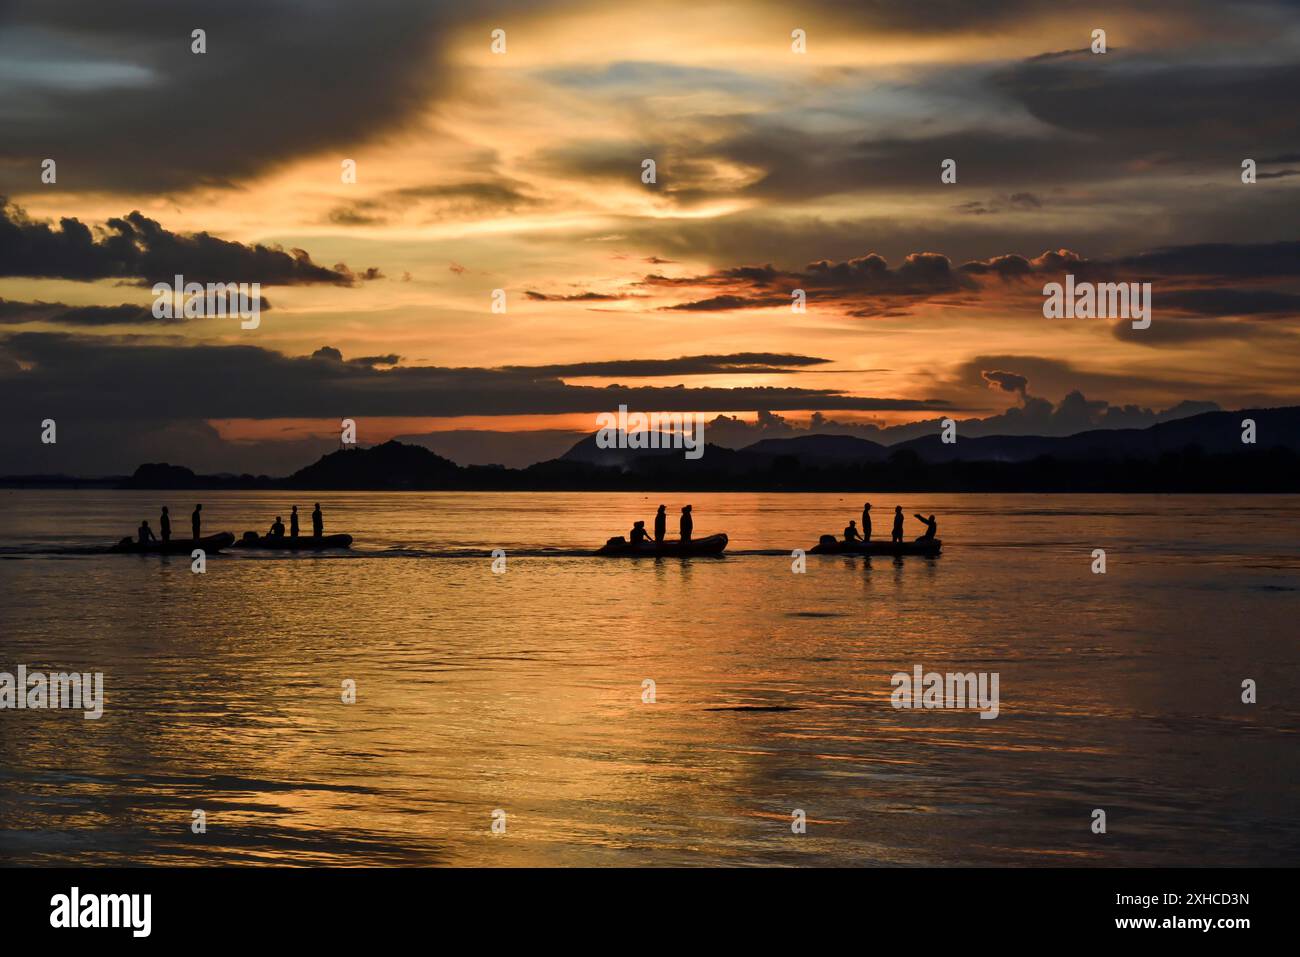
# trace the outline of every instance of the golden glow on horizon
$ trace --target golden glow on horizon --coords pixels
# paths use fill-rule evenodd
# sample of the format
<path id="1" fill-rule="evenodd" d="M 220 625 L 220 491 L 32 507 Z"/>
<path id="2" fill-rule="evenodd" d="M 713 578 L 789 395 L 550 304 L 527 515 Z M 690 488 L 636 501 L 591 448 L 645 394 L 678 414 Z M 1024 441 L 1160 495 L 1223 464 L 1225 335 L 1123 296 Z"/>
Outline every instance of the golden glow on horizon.
<path id="1" fill-rule="evenodd" d="M 1294 395 L 1296 335 L 1280 329 L 1266 348 L 1243 339 L 1169 341 L 1157 350 L 1117 338 L 1107 322 L 1046 322 L 1035 285 L 993 282 L 926 300 L 882 297 L 879 313 L 855 318 L 852 304 L 809 297 L 807 314 L 780 307 L 687 311 L 672 307 L 729 293 L 725 286 L 643 284 L 648 273 L 687 279 L 779 257 L 749 254 L 749 230 L 781 231 L 811 228 L 826 232 L 828 245 L 861 256 L 889 242 L 890 223 L 922 224 L 931 250 L 948 255 L 946 231 L 971 223 L 959 205 L 991 199 L 983 187 L 869 189 L 784 196 L 740 150 L 707 152 L 757 128 L 840 128 L 907 138 L 914 113 L 924 125 L 947 121 L 939 107 L 920 107 L 913 87 L 935 66 L 982 69 L 1083 45 L 1076 16 L 1061 12 L 1009 20 L 997 29 L 913 33 L 871 25 L 853 11 L 794 11 L 776 2 L 754 6 L 741 18 L 729 3 L 608 7 L 593 3 L 475 18 L 439 39 L 446 75 L 433 99 L 401 126 L 353 147 L 297 157 L 225 190 L 205 187 L 174 195 L 81 193 L 48 186 L 11 197 L 37 220 L 74 216 L 95 227 L 134 208 L 174 230 L 306 249 L 317 264 L 382 269 L 382 278 L 341 286 L 265 286 L 271 306 L 254 335 L 218 319 L 178 325 L 80 330 L 141 337 L 140 341 L 254 345 L 301 357 L 330 345 L 349 358 L 396 353 L 404 364 L 489 368 L 756 351 L 821 356 L 834 363 L 789 374 L 568 379 L 579 384 L 800 387 L 903 400 L 941 399 L 961 408 L 1001 409 L 1015 397 L 990 394 L 967 367 L 981 357 L 1055 357 L 1104 398 L 1162 406 L 1189 397 L 1188 382 L 1208 395 Z M 1050 246 L 1070 246 L 1121 218 L 1158 224 L 1162 210 L 1137 168 L 1099 192 L 1063 183 L 1040 209 L 999 213 L 998 228 L 1061 237 Z M 148 288 L 117 283 L 0 279 L 2 299 L 87 305 L 150 304 Z M 1117 8 L 1107 16 L 1108 43 L 1119 49 L 1139 37 L 1152 52 L 1196 40 L 1209 26 Z M 1042 129 L 1039 118 L 983 105 L 979 120 L 1026 136 Z M 1065 375 L 1039 373 L 1031 392 L 1056 401 L 1073 387 Z M 640 160 L 657 147 L 661 189 L 640 184 Z M 475 417 L 493 427 L 536 427 L 546 416 Z M 998 238 L 989 240 L 988 254 L 1043 251 Z M 232 435 L 271 434 L 267 424 L 223 423 Z M 809 55 L 790 54 L 792 28 L 808 30 Z M 490 30 L 507 29 L 508 54 L 489 52 Z M 357 183 L 340 182 L 341 160 L 357 160 Z M 507 291 L 507 314 L 488 310 L 493 289 Z M 536 301 L 528 293 L 559 299 L 596 293 L 610 300 Z M 904 420 L 928 413 L 867 413 L 874 420 Z M 1237 29 L 1226 15 L 1206 14 L 1226 35 Z M 1249 386 L 1229 370 L 1251 367 Z M 423 420 L 443 429 L 463 420 Z M 803 267 L 793 251 L 783 270 Z M 59 328 L 32 322 L 24 331 Z"/>

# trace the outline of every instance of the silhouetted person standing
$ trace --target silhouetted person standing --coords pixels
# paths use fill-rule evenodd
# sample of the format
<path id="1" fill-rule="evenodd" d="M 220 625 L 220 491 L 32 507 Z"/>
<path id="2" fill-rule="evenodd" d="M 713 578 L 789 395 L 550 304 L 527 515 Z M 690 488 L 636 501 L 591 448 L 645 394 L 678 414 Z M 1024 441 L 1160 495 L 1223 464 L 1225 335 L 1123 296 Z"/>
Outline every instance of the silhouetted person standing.
<path id="1" fill-rule="evenodd" d="M 169 508 L 163 505 L 160 518 L 160 528 L 161 540 L 164 542 L 169 542 L 171 530 L 168 509 Z"/>
<path id="2" fill-rule="evenodd" d="M 685 543 L 691 540 L 693 528 L 693 519 L 691 513 L 692 505 L 687 505 L 682 508 L 679 526 L 681 542 Z"/>
<path id="3" fill-rule="evenodd" d="M 870 516 L 871 504 L 870 502 L 864 504 L 861 523 L 861 532 L 863 541 L 869 541 L 872 533 L 872 525 Z"/>
<path id="4" fill-rule="evenodd" d="M 656 544 L 662 544 L 666 536 L 666 506 L 662 504 L 658 508 L 654 523 L 654 536 Z"/>
<path id="5" fill-rule="evenodd" d="M 198 540 L 201 536 L 201 513 L 202 505 L 197 503 L 191 517 L 192 533 L 192 539 Z"/>
<path id="6" fill-rule="evenodd" d="M 644 542 L 648 543 L 650 540 L 649 536 L 645 529 L 645 525 L 644 521 L 636 521 L 630 535 L 632 544 L 638 545 Z"/>
<path id="7" fill-rule="evenodd" d="M 931 541 L 935 538 L 937 531 L 937 523 L 934 515 L 932 514 L 927 518 L 915 513 L 914 517 L 927 526 L 927 531 L 916 539 L 917 542 L 926 542 Z"/>
<path id="8" fill-rule="evenodd" d="M 295 538 L 299 537 L 299 520 L 297 506 L 292 506 L 290 521 L 290 533 L 291 537 Z"/>
<path id="9" fill-rule="evenodd" d="M 849 524 L 844 530 L 844 540 L 850 543 L 861 540 L 855 522 L 851 520 Z"/>
<path id="10" fill-rule="evenodd" d="M 311 518 L 312 517 L 313 537 L 321 537 L 323 534 L 323 518 L 319 502 L 315 503 Z"/>
<path id="11" fill-rule="evenodd" d="M 150 528 L 147 520 L 143 520 L 138 530 L 138 542 L 143 545 L 157 540 Z"/>
<path id="12" fill-rule="evenodd" d="M 903 535 L 904 515 L 900 506 L 896 506 L 893 522 L 891 537 L 892 542 L 900 544 L 903 540 Z"/>

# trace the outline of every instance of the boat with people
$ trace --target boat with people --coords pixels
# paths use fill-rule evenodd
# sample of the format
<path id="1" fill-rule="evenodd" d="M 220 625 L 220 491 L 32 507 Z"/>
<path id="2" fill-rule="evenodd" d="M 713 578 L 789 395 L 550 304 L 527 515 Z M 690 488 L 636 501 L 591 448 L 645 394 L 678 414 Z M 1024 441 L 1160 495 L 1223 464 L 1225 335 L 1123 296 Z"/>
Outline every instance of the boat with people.
<path id="1" fill-rule="evenodd" d="M 350 548 L 354 537 L 348 534 L 337 534 L 316 536 L 270 535 L 259 535 L 253 531 L 246 531 L 241 540 L 233 547 L 244 549 L 283 550 L 296 551 L 314 551 Z"/>
<path id="2" fill-rule="evenodd" d="M 942 546 L 942 540 L 935 538 L 904 542 L 900 541 L 846 541 L 831 535 L 822 535 L 817 545 L 808 550 L 808 554 L 837 554 L 875 556 L 939 556 Z"/>
<path id="3" fill-rule="evenodd" d="M 657 542 L 653 540 L 644 540 L 637 542 L 630 542 L 623 536 L 612 537 L 595 553 L 599 556 L 612 557 L 691 557 L 718 556 L 722 554 L 728 543 L 728 537 L 724 532 L 697 539 L 667 539 Z"/>
<path id="4" fill-rule="evenodd" d="M 123 538 L 116 544 L 110 547 L 109 551 L 116 553 L 152 554 L 191 554 L 193 550 L 200 549 L 207 553 L 213 553 L 229 547 L 235 542 L 235 536 L 228 531 L 199 538 L 139 541 L 130 537 Z"/>

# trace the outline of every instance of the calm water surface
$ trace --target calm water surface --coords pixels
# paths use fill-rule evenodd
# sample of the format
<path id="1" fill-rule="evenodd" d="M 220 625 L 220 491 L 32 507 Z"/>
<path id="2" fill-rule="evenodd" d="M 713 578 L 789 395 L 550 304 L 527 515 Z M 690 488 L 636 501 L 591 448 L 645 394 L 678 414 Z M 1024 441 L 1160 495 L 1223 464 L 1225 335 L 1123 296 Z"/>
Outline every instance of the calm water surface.
<path id="1" fill-rule="evenodd" d="M 200 493 L 208 531 L 264 529 L 292 503 L 324 502 L 327 532 L 353 532 L 358 548 L 346 557 L 220 554 L 195 576 L 188 558 L 90 554 L 170 504 L 177 529 L 187 529 L 192 493 L 0 490 L 0 667 L 104 672 L 107 706 L 99 722 L 61 711 L 0 711 L 0 862 L 31 864 L 131 863 L 357 865 L 1228 865 L 1300 863 L 1300 538 L 1300 497 L 875 495 L 878 536 L 894 505 L 937 515 L 946 552 L 937 560 L 809 556 L 806 574 L 792 574 L 790 552 L 857 518 L 864 496 L 693 494 L 696 535 L 729 532 L 729 556 L 716 560 L 603 560 L 588 552 L 666 500 L 674 519 L 682 496 L 555 494 Z M 927 670 L 997 671 L 1002 715 L 892 709 L 890 675 L 920 664 Z M 1259 704 L 1240 703 L 1242 679 L 1258 681 Z M 1107 549 L 1108 574 L 1091 574 L 1093 548 Z M 1090 832 L 1092 809 L 1107 810 L 1108 834 Z M 491 548 L 507 550 L 507 573 L 492 574 Z M 791 834 L 791 810 L 807 812 L 807 834 Z M 340 702 L 343 679 L 356 680 L 357 704 Z M 493 810 L 507 812 L 505 836 L 490 833 Z M 207 834 L 191 833 L 192 810 L 206 811 Z M 644 679 L 655 681 L 656 702 L 642 703 Z"/>

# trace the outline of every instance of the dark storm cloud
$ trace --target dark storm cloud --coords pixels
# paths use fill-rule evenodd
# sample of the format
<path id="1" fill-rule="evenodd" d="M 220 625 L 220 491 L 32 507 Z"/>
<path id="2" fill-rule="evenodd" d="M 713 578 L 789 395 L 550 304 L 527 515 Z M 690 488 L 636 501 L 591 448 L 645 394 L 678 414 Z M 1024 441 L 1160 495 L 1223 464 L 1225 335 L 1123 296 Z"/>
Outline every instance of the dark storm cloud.
<path id="1" fill-rule="evenodd" d="M 0 299 L 0 325 L 15 325 L 43 322 L 69 326 L 89 327 L 122 324 L 135 325 L 149 323 L 175 324 L 181 320 L 155 319 L 151 307 L 128 304 L 113 306 L 91 306 L 73 307 L 58 303 L 34 302 L 17 302 Z"/>
<path id="2" fill-rule="evenodd" d="M 1223 49 L 1172 53 L 1112 49 L 1103 56 L 1084 51 L 1038 56 L 995 68 L 963 64 L 935 67 L 910 78 L 903 87 L 916 100 L 943 102 L 959 98 L 970 104 L 969 118 L 960 110 L 918 114 L 914 124 L 839 125 L 805 125 L 799 116 L 777 111 L 716 117 L 713 136 L 692 125 L 651 143 L 591 141 L 551 148 L 538 155 L 536 163 L 558 175 L 635 182 L 642 156 L 658 162 L 658 191 L 686 206 L 707 199 L 741 196 L 788 204 L 848 193 L 884 193 L 935 188 L 943 158 L 957 160 L 959 187 L 1002 190 L 991 200 L 963 200 L 962 212 L 978 215 L 1039 210 L 1045 194 L 1067 182 L 1074 187 L 1150 177 L 1153 191 L 1172 188 L 1172 176 L 1196 172 L 1232 184 L 1245 156 L 1293 153 L 1300 143 L 1291 115 L 1292 90 L 1300 86 L 1300 66 L 1293 51 L 1282 45 L 1270 61 L 1258 62 L 1259 44 L 1232 56 Z M 846 102 L 865 101 L 882 88 L 878 75 L 847 71 L 838 79 Z M 719 168 L 738 166 L 756 173 L 744 182 L 716 175 Z M 987 119 L 997 114 L 1036 119 L 995 127 Z"/>
<path id="3" fill-rule="evenodd" d="M 738 353 L 725 355 L 707 355 L 687 356 L 671 359 L 613 360 L 525 367 L 519 366 L 506 366 L 504 371 L 525 373 L 537 376 L 569 378 L 603 376 L 623 376 L 631 378 L 685 375 L 750 374 L 774 374 L 791 373 L 799 369 L 825 364 L 831 361 L 823 358 L 779 353 Z"/>
<path id="4" fill-rule="evenodd" d="M 1060 4 L 1047 3 L 1042 0 L 1005 0 L 995 3 L 972 4 L 966 0 L 934 0 L 920 4 L 909 0 L 822 0 L 812 6 L 831 11 L 842 10 L 865 27 L 919 34 L 943 34 L 962 31 L 974 27 L 985 29 L 991 25 L 1018 21 L 1039 12 L 1059 8 Z"/>
<path id="5" fill-rule="evenodd" d="M 960 363 L 946 382 L 953 395 L 990 389 L 985 374 L 989 370 L 1001 370 L 1026 379 L 1026 392 L 1062 396 L 1074 390 L 1093 395 L 1127 395 L 1134 401 L 1153 402 L 1165 401 L 1171 393 L 1198 398 L 1208 391 L 1203 381 L 1160 370 L 1129 372 L 1093 369 L 1067 360 L 1044 356 L 1020 354 L 994 354 L 974 356 Z M 1158 317 L 1146 332 L 1152 331 L 1159 321 Z"/>
<path id="6" fill-rule="evenodd" d="M 1093 23 L 1104 24 L 1106 14 L 1113 12 L 1121 16 L 1140 6 L 1142 13 L 1157 14 L 1168 23 L 1176 22 L 1190 32 L 1214 36 L 1214 15 L 1223 10 L 1223 5 L 1209 0 L 1145 0 L 1138 6 L 1127 0 L 1104 2 L 1076 0 L 1000 0 L 996 2 L 974 3 L 962 0 L 818 0 L 810 5 L 818 9 L 845 14 L 846 24 L 869 33 L 888 31 L 922 36 L 969 32 L 984 34 L 997 27 L 1013 28 L 1046 17 L 1075 13 L 1082 23 L 1081 34 L 1086 39 Z M 1265 0 L 1261 2 L 1230 6 L 1233 27 L 1255 27 L 1260 30 L 1276 29 L 1271 13 L 1288 10 L 1291 0 Z M 1048 57 L 1067 55 L 1075 51 L 1041 54 Z"/>
<path id="7" fill-rule="evenodd" d="M 790 305 L 790 297 L 771 297 L 724 294 L 700 300 L 690 301 L 662 308 L 672 311 L 695 311 L 708 312 L 725 311 L 749 308 L 761 308 Z"/>
<path id="8" fill-rule="evenodd" d="M 1157 287 L 1153 293 L 1153 311 L 1158 319 L 1147 329 L 1133 329 L 1130 323 L 1116 323 L 1111 330 L 1115 338 L 1138 345 L 1150 347 L 1216 340 L 1274 340 L 1280 345 L 1287 345 L 1294 337 L 1286 321 L 1300 319 L 1300 294 L 1262 288 L 1219 287 L 1167 290 Z"/>
<path id="9" fill-rule="evenodd" d="M 717 162 L 725 158 L 726 152 L 688 135 L 678 139 L 646 143 L 603 140 L 587 140 L 538 150 L 529 161 L 529 167 L 538 172 L 561 178 L 581 180 L 594 179 L 640 187 L 670 198 L 680 206 L 687 207 L 733 190 L 719 185 Z M 643 163 L 647 158 L 655 162 L 655 182 L 642 182 Z"/>
<path id="10" fill-rule="evenodd" d="M 1134 51 L 1128 56 L 1082 54 L 1069 58 L 1023 61 L 994 78 L 994 85 L 1045 124 L 1064 133 L 1123 148 L 1114 151 L 1110 167 L 1144 158 L 1170 166 L 1197 160 L 1221 161 L 1226 152 L 1238 169 L 1241 158 L 1264 151 L 1271 152 L 1296 148 L 1297 132 L 1293 123 L 1281 122 L 1300 80 L 1300 63 L 1245 63 L 1214 56 L 1200 62 L 1164 62 L 1158 57 Z"/>
<path id="11" fill-rule="evenodd" d="M 1006 392 L 1025 394 L 1028 382 L 1027 377 L 1015 373 L 998 370 L 982 371 L 981 376 L 989 383 L 990 387 Z"/>
<path id="12" fill-rule="evenodd" d="M 716 295 L 663 307 L 668 310 L 717 311 L 790 305 L 792 291 L 803 289 L 808 297 L 834 301 L 853 306 L 849 314 L 857 316 L 879 315 L 889 304 L 915 300 L 972 287 L 974 283 L 953 268 L 947 257 L 934 253 L 910 253 L 897 268 L 891 267 L 883 257 L 875 253 L 842 261 L 819 260 L 810 263 L 801 271 L 781 271 L 771 265 L 734 267 L 695 277 L 668 277 L 656 274 L 646 276 L 638 285 L 652 287 L 697 289 L 722 287 L 727 290 Z"/>
<path id="13" fill-rule="evenodd" d="M 1190 289 L 1156 293 L 1153 300 L 1156 308 L 1169 309 L 1205 316 L 1300 316 L 1300 295 L 1267 289 L 1210 288 L 1205 289 Z"/>
<path id="14" fill-rule="evenodd" d="M 178 273 L 188 282 L 258 282 L 269 285 L 291 285 L 317 283 L 351 285 L 358 279 L 345 266 L 323 267 L 313 262 L 307 252 L 227 241 L 204 232 L 186 235 L 171 232 L 139 212 L 108 220 L 103 228 L 94 230 L 76 218 L 62 217 L 57 230 L 48 223 L 31 220 L 16 206 L 7 204 L 0 196 L 0 277 L 57 278 L 87 281 L 110 278 L 137 279 L 142 285 L 160 281 L 171 282 Z"/>
<path id="15" fill-rule="evenodd" d="M 642 410 L 697 411 L 739 409 L 940 410 L 950 408 L 950 402 L 846 395 L 836 390 L 762 387 L 718 388 L 595 386 L 570 386 L 545 370 L 422 367 L 377 368 L 343 360 L 339 350 L 325 346 L 310 357 L 289 357 L 253 346 L 183 345 L 24 331 L 0 341 L 0 353 L 31 368 L 0 376 L 0 407 L 19 415 L 51 416 L 150 421 L 195 418 L 328 417 L 345 408 L 349 415 L 394 416 L 503 415 L 604 412 L 625 404 Z"/>
<path id="16" fill-rule="evenodd" d="M 1112 325 L 1110 330 L 1113 338 L 1135 345 L 1153 348 L 1199 342 L 1233 340 L 1256 340 L 1279 337 L 1289 338 L 1279 332 L 1256 323 L 1241 321 L 1228 321 L 1206 316 L 1193 316 L 1171 317 L 1158 314 L 1149 329 L 1134 330 L 1130 323 L 1119 322 Z"/>
<path id="17" fill-rule="evenodd" d="M 1044 202 L 1036 195 L 1030 192 L 1018 192 L 1004 196 L 996 196 L 988 200 L 978 200 L 965 202 L 955 207 L 959 212 L 970 215 L 994 215 L 1007 212 L 1033 211 L 1042 207 Z"/>
<path id="18" fill-rule="evenodd" d="M 847 316 L 864 317 L 905 314 L 906 307 L 941 296 L 960 295 L 963 302 L 995 299 L 1017 290 L 1033 290 L 1032 281 L 1059 280 L 1068 273 L 1081 281 L 1156 281 L 1155 301 L 1159 308 L 1186 314 L 1256 317 L 1295 317 L 1300 295 L 1281 290 L 1241 287 L 1244 282 L 1291 282 L 1300 276 L 1300 242 L 1254 244 L 1204 244 L 1164 248 L 1128 257 L 1092 260 L 1070 249 L 1047 250 L 1032 258 L 1010 253 L 953 265 L 947 257 L 936 253 L 910 253 L 896 269 L 876 253 L 837 262 L 818 260 L 797 271 L 780 270 L 772 265 L 729 267 L 701 275 L 678 277 L 650 274 L 634 285 L 714 294 L 660 308 L 671 310 L 708 312 L 789 306 L 793 289 L 803 289 L 811 301 L 838 304 Z M 1244 328 L 1225 332 L 1205 331 L 1204 337 L 1248 335 Z M 1187 331 L 1187 338 L 1203 335 Z"/>
<path id="19" fill-rule="evenodd" d="M 471 217 L 484 217 L 511 213 L 522 207 L 537 205 L 541 201 L 524 192 L 522 183 L 503 177 L 493 180 L 475 181 L 440 185 L 432 184 L 389 190 L 374 197 L 353 201 L 329 211 L 328 220 L 341 225 L 381 225 L 407 214 L 413 207 L 417 207 L 417 219 L 431 223 L 450 216 Z"/>
<path id="20" fill-rule="evenodd" d="M 527 298 L 533 301 L 552 302 L 595 302 L 616 301 L 627 297 L 622 295 L 597 293 L 589 291 L 575 294 L 549 294 L 529 289 L 525 294 Z"/>
<path id="21" fill-rule="evenodd" d="M 1300 241 L 1282 241 L 1269 243 L 1246 244 L 1210 243 L 1168 247 L 1117 260 L 1116 265 L 1138 273 L 1154 275 L 1219 277 L 1229 279 L 1250 279 L 1300 276 Z"/>
<path id="22" fill-rule="evenodd" d="M 71 306 L 60 303 L 8 301 L 0 298 L 0 325 L 19 325 L 35 323 L 44 323 L 68 327 L 94 327 L 116 325 L 178 325 L 200 320 L 196 319 L 154 317 L 152 305 L 123 304 L 111 306 L 92 305 L 88 306 Z M 218 297 L 225 300 L 224 316 L 235 316 L 240 303 L 233 296 Z M 269 311 L 272 307 L 266 298 L 257 298 L 258 311 Z"/>
<path id="23" fill-rule="evenodd" d="M 22 163 L 22 183 L 35 182 L 41 158 L 54 157 L 59 163 L 59 188 L 67 190 L 171 191 L 201 184 L 230 184 L 294 157 L 331 149 L 346 150 L 398 125 L 417 111 L 446 76 L 433 52 L 440 29 L 459 8 L 449 3 L 378 0 L 360 4 L 344 0 L 209 0 L 163 4 L 148 0 L 62 0 L 9 0 L 4 4 L 6 29 L 22 41 L 23 59 L 15 58 L 2 83 L 0 159 L 10 160 L 10 180 Z M 207 53 L 191 53 L 191 30 L 207 30 Z"/>

